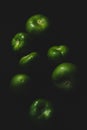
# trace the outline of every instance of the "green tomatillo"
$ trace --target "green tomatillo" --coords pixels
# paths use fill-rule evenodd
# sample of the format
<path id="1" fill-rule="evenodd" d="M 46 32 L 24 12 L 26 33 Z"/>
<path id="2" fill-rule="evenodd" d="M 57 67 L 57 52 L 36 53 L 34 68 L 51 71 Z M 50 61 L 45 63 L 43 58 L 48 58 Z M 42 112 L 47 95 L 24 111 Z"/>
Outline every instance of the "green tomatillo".
<path id="1" fill-rule="evenodd" d="M 38 57 L 38 53 L 36 52 L 30 52 L 30 53 L 22 57 L 19 61 L 19 65 L 22 66 L 27 66 L 33 63 L 34 63 L 34 60 L 35 62 Z"/>
<path id="2" fill-rule="evenodd" d="M 39 122 L 41 121 L 42 122 L 47 120 L 51 118 L 53 113 L 53 108 L 51 103 L 47 100 L 40 98 L 35 100 L 34 100 L 32 104 L 30 105 L 29 110 L 29 115 L 32 120 L 36 122 L 40 121 Z"/>
<path id="3" fill-rule="evenodd" d="M 17 91 L 24 90 L 24 89 L 30 80 L 30 77 L 26 74 L 17 74 L 13 76 L 10 83 L 10 87 L 13 91 Z"/>
<path id="4" fill-rule="evenodd" d="M 17 52 L 18 51 L 22 50 L 24 47 L 25 45 L 26 47 L 28 37 L 27 33 L 22 32 L 18 32 L 20 33 L 15 34 L 13 38 L 12 39 L 11 43 L 12 47 L 13 50 Z"/>
<path id="5" fill-rule="evenodd" d="M 61 60 L 68 54 L 69 50 L 68 46 L 64 45 L 60 45 L 58 46 L 57 45 L 50 47 L 48 50 L 47 55 L 49 60 L 59 62 Z"/>
<path id="6" fill-rule="evenodd" d="M 53 71 L 52 75 L 52 79 L 55 86 L 57 86 L 57 88 L 64 90 L 72 90 L 74 88 L 76 75 L 76 65 L 68 62 L 64 62 L 66 63 L 62 63 L 57 66 Z"/>
<path id="7" fill-rule="evenodd" d="M 31 34 L 39 34 L 47 30 L 49 26 L 49 21 L 47 17 L 41 14 L 36 14 L 28 18 L 28 20 L 26 22 L 26 31 Z"/>

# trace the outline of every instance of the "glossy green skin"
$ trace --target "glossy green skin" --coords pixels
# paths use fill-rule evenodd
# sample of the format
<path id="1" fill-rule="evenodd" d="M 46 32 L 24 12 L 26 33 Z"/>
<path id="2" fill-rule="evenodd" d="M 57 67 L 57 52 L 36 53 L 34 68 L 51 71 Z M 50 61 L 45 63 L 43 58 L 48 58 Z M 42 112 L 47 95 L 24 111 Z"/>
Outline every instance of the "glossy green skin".
<path id="1" fill-rule="evenodd" d="M 15 52 L 16 51 L 22 50 L 25 45 L 26 45 L 28 36 L 27 35 L 26 33 L 22 32 L 15 34 L 13 38 L 12 39 L 11 44 L 12 42 L 12 48 Z"/>
<path id="2" fill-rule="evenodd" d="M 42 32 L 43 32 L 48 29 L 49 25 L 49 21 L 47 17 L 41 14 L 37 14 L 32 16 L 27 20 L 26 25 L 26 31 L 31 34 L 38 34 Z"/>
<path id="3" fill-rule="evenodd" d="M 11 80 L 11 83 L 10 84 L 12 89 L 17 90 L 25 87 L 25 86 L 28 82 L 30 79 L 31 78 L 27 75 L 25 74 L 17 74 L 13 76 Z"/>
<path id="4" fill-rule="evenodd" d="M 19 65 L 23 66 L 27 66 L 36 60 L 38 56 L 38 53 L 36 52 L 32 52 L 27 55 L 22 57 L 19 62 Z"/>
<path id="5" fill-rule="evenodd" d="M 42 121 L 50 119 L 52 116 L 53 110 L 52 106 L 50 102 L 44 99 L 36 99 L 31 105 L 29 109 L 29 115 L 31 118 L 32 119 L 35 121 Z"/>
<path id="6" fill-rule="evenodd" d="M 76 70 L 76 66 L 74 64 L 66 62 L 67 63 L 63 63 L 57 66 L 54 70 L 52 74 L 52 79 L 54 83 L 58 88 L 68 90 L 72 89 L 74 86 L 72 85 L 74 85 Z"/>
<path id="7" fill-rule="evenodd" d="M 69 48 L 65 45 L 61 45 L 59 46 L 54 46 L 50 47 L 47 53 L 48 58 L 53 61 L 59 61 L 63 58 L 68 54 Z"/>

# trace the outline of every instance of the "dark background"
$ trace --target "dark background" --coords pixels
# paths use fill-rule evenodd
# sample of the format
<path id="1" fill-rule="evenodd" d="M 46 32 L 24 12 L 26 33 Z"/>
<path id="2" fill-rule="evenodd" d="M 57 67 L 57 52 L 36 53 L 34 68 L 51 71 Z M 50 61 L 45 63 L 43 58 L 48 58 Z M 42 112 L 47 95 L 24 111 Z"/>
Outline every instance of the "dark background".
<path id="1" fill-rule="evenodd" d="M 86 50 L 85 30 L 86 26 L 85 15 L 85 4 L 81 3 L 68 3 L 44 1 L 33 1 L 28 3 L 24 2 L 17 2 L 1 4 L 0 13 L 0 59 L 1 57 L 0 69 L 1 77 L 0 75 L 1 88 L 0 92 L 1 98 L 1 126 L 13 129 L 32 129 L 30 130 L 37 129 L 52 129 L 54 130 L 59 129 L 63 130 L 64 129 L 70 129 L 72 130 L 86 127 L 85 116 L 86 118 L 86 86 L 85 82 L 86 76 L 85 77 L 86 72 L 85 67 L 86 69 L 86 58 L 85 54 Z M 29 68 L 25 69 L 20 68 L 17 63 L 20 57 L 25 54 L 29 50 L 27 49 L 22 53 L 14 53 L 11 49 L 11 40 L 14 35 L 18 32 L 26 32 L 25 27 L 25 23 L 28 18 L 33 15 L 38 13 L 43 14 L 50 18 L 51 24 L 50 30 L 43 36 L 32 39 L 31 51 L 35 50 L 39 52 L 41 57 L 38 66 L 32 66 L 32 69 L 29 70 Z M 47 60 L 46 54 L 48 49 L 51 45 L 58 45 L 62 43 L 68 45 L 70 49 L 70 53 L 66 60 L 76 64 L 78 69 L 77 84 L 75 91 L 70 93 L 63 93 L 56 90 L 52 85 L 50 79 L 51 71 L 56 67 Z M 45 98 L 51 101 L 54 107 L 55 111 L 53 119 L 46 125 L 38 126 L 34 126 L 34 124 L 29 120 L 27 116 L 28 108 L 31 102 L 37 98 Z M 17 73 L 26 73 L 32 76 L 32 81 L 31 85 L 28 91 L 24 90 L 25 92 L 17 94 L 13 93 L 9 90 L 9 84 L 12 76 Z"/>

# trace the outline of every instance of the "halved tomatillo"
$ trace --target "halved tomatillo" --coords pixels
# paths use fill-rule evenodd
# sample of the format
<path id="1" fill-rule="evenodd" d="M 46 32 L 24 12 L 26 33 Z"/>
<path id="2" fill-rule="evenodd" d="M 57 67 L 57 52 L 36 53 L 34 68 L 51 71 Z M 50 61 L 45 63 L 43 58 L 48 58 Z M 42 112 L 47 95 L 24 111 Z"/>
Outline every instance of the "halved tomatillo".
<path id="1" fill-rule="evenodd" d="M 49 21 L 47 17 L 41 14 L 36 14 L 28 18 L 28 20 L 26 22 L 26 31 L 31 34 L 39 34 L 47 30 L 49 26 Z"/>
<path id="2" fill-rule="evenodd" d="M 53 70 L 52 76 L 52 80 L 55 86 L 59 88 L 60 89 L 66 90 L 70 90 L 73 89 L 74 85 L 75 85 L 76 71 L 76 65 L 68 62 L 60 64 Z"/>

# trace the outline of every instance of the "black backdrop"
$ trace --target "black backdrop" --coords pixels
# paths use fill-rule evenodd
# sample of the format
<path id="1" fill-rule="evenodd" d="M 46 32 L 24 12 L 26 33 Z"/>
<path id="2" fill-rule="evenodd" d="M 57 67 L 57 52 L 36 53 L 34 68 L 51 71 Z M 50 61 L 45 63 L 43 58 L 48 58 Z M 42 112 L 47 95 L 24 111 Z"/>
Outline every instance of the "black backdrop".
<path id="1" fill-rule="evenodd" d="M 28 3 L 24 2 L 19 3 L 15 2 L 11 3 L 6 3 L 1 5 L 0 14 L 0 57 L 1 58 L 0 69 L 1 76 L 0 77 L 0 82 L 1 110 L 1 126 L 13 129 L 32 129 L 30 130 L 37 129 L 72 129 L 72 130 L 81 128 L 85 127 L 85 121 L 84 117 L 86 117 L 86 94 L 85 75 L 86 71 L 85 68 L 86 58 L 84 55 L 86 46 L 84 41 L 85 35 L 84 31 L 85 27 L 85 6 L 81 3 L 68 3 L 64 3 L 45 1 L 33 1 Z M 32 46 L 31 45 L 32 51 L 37 50 L 40 54 L 41 58 L 40 65 L 31 67 L 34 69 L 29 70 L 29 68 L 25 69 L 20 68 L 17 63 L 20 57 L 25 54 L 27 50 L 23 53 L 14 53 L 11 49 L 11 40 L 14 34 L 18 32 L 25 32 L 25 23 L 28 17 L 29 17 L 37 13 L 43 14 L 48 16 L 52 24 L 51 25 L 50 30 L 46 35 L 33 39 Z M 78 75 L 77 79 L 78 79 L 76 90 L 72 93 L 68 93 L 68 94 L 57 91 L 52 85 L 50 79 L 50 74 L 54 68 L 53 64 L 49 63 L 47 60 L 46 54 L 48 49 L 51 45 L 61 44 L 63 43 L 68 45 L 70 49 L 70 54 L 66 60 L 76 64 L 78 69 Z M 47 125 L 38 126 L 34 126 L 34 124 L 29 121 L 27 115 L 28 107 L 33 100 L 40 97 L 45 98 L 50 100 L 53 104 L 55 110 L 54 117 L 51 122 Z M 33 78 L 32 79 L 33 85 L 29 86 L 29 90 L 23 94 L 13 94 L 9 89 L 9 83 L 12 76 L 17 73 L 24 73 L 31 74 Z"/>

